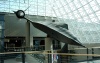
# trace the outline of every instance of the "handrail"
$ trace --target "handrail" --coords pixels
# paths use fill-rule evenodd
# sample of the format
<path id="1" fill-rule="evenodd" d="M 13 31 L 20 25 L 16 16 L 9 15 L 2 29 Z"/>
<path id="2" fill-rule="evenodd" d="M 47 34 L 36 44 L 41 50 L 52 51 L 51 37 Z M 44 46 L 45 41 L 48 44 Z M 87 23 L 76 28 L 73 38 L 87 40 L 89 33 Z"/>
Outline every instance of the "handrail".
<path id="1" fill-rule="evenodd" d="M 19 54 L 23 53 L 28 54 L 53 54 L 51 53 L 49 53 L 45 51 L 24 51 L 22 52 L 6 52 L 0 53 L 1 54 L 14 54 L 19 53 Z M 81 54 L 77 53 L 79 54 L 70 53 L 52 53 L 54 54 L 60 55 L 73 56 L 93 56 L 100 57 L 100 54 Z"/>

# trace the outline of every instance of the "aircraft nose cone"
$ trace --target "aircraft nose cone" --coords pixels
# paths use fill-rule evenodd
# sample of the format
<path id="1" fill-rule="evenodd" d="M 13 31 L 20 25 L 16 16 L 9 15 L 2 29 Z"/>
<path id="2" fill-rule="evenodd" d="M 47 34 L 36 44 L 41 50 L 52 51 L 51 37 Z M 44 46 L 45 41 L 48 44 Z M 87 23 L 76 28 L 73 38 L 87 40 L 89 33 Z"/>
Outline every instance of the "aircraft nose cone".
<path id="1" fill-rule="evenodd" d="M 16 12 L 15 13 L 18 18 L 24 18 L 25 16 L 25 12 L 22 10 L 19 10 Z"/>

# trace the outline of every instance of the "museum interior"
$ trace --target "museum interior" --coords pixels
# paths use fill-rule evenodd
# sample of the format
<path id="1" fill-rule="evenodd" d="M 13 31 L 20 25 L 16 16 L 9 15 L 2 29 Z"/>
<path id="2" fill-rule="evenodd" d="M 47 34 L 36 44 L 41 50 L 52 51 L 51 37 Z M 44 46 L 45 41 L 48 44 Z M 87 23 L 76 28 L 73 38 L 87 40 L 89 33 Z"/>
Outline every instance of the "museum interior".
<path id="1" fill-rule="evenodd" d="M 100 61 L 100 0 L 0 0 L 0 63 L 99 63 Z"/>

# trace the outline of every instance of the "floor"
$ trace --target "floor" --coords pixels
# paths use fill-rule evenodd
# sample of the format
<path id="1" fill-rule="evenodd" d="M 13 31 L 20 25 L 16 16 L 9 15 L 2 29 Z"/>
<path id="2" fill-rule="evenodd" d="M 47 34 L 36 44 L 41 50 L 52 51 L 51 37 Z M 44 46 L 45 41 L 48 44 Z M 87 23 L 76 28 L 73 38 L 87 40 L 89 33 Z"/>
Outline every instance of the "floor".
<path id="1" fill-rule="evenodd" d="M 28 54 L 26 54 L 26 59 L 25 57 L 26 62 L 24 63 L 39 63 L 38 60 L 37 60 Z M 16 61 L 15 57 L 14 59 L 8 59 L 3 62 L 5 63 L 23 63 L 20 61 Z"/>
<path id="2" fill-rule="evenodd" d="M 24 63 L 42 63 L 40 62 L 29 54 L 26 54 L 25 60 L 27 61 Z M 100 63 L 100 59 L 98 60 L 94 60 L 88 61 L 76 62 L 72 61 L 68 63 Z M 19 61 L 14 58 L 15 59 L 9 59 L 4 61 L 4 63 L 22 63 L 20 58 L 20 61 Z"/>

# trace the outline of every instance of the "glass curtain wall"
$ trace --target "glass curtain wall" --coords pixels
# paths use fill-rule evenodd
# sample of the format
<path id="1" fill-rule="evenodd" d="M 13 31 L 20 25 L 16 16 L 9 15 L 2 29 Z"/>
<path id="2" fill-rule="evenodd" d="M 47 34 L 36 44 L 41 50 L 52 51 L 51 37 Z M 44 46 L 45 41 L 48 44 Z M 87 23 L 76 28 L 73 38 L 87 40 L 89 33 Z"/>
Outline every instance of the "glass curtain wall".
<path id="1" fill-rule="evenodd" d="M 13 11 L 22 10 L 23 10 L 27 13 L 25 14 L 36 15 L 40 15 L 45 16 L 46 8 L 46 0 L 0 0 L 0 9 L 1 7 L 0 12 L 8 12 L 13 13 Z"/>
<path id="2" fill-rule="evenodd" d="M 60 18 L 60 21 L 67 23 L 69 26 L 69 31 L 74 35 L 83 43 L 99 43 L 100 41 L 99 37 L 100 39 L 100 1 L 98 0 L 52 0 L 53 5 L 52 3 L 52 8 L 56 15 L 56 17 Z M 50 0 L 48 0 L 50 1 L 52 1 Z"/>

